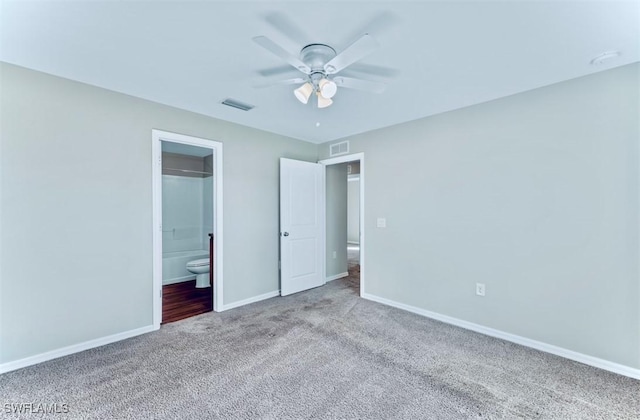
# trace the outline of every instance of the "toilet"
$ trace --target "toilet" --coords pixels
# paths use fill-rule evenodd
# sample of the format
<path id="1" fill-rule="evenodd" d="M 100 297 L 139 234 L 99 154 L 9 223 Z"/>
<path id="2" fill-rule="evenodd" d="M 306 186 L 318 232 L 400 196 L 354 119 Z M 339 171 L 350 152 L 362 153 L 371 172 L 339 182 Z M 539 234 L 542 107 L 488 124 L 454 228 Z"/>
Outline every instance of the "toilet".
<path id="1" fill-rule="evenodd" d="M 196 288 L 205 288 L 210 287 L 209 273 L 210 269 L 210 263 L 208 258 L 203 259 L 193 260 L 187 263 L 186 267 L 188 271 L 196 275 Z"/>

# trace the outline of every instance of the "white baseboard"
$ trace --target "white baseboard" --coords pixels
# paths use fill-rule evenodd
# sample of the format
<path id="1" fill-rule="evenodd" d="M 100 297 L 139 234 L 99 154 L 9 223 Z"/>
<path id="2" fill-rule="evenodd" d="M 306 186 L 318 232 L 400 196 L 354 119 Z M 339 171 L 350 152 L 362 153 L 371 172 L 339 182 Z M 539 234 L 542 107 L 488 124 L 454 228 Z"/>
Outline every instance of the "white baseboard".
<path id="1" fill-rule="evenodd" d="M 153 331 L 158 329 L 151 325 L 128 331 L 80 343 L 21 359 L 14 361 L 0 364 L 0 374 L 15 370 L 65 356 L 126 339 Z"/>
<path id="2" fill-rule="evenodd" d="M 636 379 L 640 379 L 640 369 L 634 368 L 577 352 L 542 342 L 498 330 L 455 318 L 408 305 L 366 293 L 362 295 L 363 298 L 410 312 L 479 333 L 508 341 L 569 359 L 615 373 Z"/>
<path id="3" fill-rule="evenodd" d="M 280 294 L 280 290 L 269 292 L 264 294 L 239 301 L 224 305 L 221 311 L 225 311 L 231 309 L 246 305 L 267 299 L 281 295 Z"/>
<path id="4" fill-rule="evenodd" d="M 342 278 L 346 277 L 350 274 L 348 272 L 344 272 L 339 274 L 327 277 L 326 278 L 326 282 L 328 282 Z"/>

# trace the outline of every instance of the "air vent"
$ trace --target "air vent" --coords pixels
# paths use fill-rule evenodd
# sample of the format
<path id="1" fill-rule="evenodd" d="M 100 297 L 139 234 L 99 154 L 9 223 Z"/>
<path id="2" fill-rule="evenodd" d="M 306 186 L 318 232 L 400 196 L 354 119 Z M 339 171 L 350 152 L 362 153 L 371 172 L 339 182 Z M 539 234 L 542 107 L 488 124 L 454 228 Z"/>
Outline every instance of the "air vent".
<path id="1" fill-rule="evenodd" d="M 332 156 L 341 155 L 349 152 L 349 142 L 347 141 L 343 141 L 345 142 L 337 143 L 330 145 L 330 156 Z"/>
<path id="2" fill-rule="evenodd" d="M 228 98 L 221 102 L 224 105 L 228 106 L 245 111 L 249 111 L 255 107 L 254 105 L 247 104 L 231 98 Z"/>

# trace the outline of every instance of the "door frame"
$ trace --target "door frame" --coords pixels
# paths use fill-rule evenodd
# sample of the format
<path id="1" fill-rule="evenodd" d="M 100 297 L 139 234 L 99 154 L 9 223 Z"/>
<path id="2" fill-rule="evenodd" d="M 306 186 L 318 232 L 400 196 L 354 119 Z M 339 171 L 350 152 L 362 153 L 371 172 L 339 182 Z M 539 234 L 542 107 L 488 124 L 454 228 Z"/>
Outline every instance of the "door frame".
<path id="1" fill-rule="evenodd" d="M 359 214 L 360 248 L 359 262 L 360 264 L 360 296 L 362 297 L 366 294 L 365 289 L 365 241 L 365 232 L 364 228 L 365 212 L 365 159 L 364 152 L 349 154 L 321 160 L 317 162 L 325 166 L 325 178 L 326 176 L 326 167 L 332 165 L 356 161 L 360 161 L 360 174 L 359 197 L 359 205 L 360 203 Z M 325 247 L 324 263 L 326 268 L 327 255 Z M 326 226 L 324 232 L 324 240 L 326 244 Z M 326 199 L 326 191 L 325 193 L 325 201 Z"/>
<path id="2" fill-rule="evenodd" d="M 152 272 L 153 284 L 153 293 L 152 297 L 153 307 L 153 324 L 155 329 L 159 329 L 162 319 L 162 165 L 162 141 L 183 144 L 211 149 L 214 156 L 214 176 L 213 189 L 214 211 L 213 230 L 215 243 L 214 252 L 214 280 L 212 290 L 214 311 L 218 312 L 223 310 L 223 144 L 217 141 L 159 130 L 152 128 L 152 198 L 153 214 L 152 218 L 153 258 L 153 268 Z"/>

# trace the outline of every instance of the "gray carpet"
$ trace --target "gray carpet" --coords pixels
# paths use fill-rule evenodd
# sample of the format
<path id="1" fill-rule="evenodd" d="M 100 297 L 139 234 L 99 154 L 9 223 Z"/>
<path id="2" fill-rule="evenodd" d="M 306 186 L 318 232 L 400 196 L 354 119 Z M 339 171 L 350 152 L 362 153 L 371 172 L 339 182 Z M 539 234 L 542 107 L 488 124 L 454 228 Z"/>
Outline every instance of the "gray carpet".
<path id="1" fill-rule="evenodd" d="M 621 419 L 640 418 L 640 382 L 537 351 L 447 325 L 359 298 L 355 292 L 356 283 L 353 279 L 336 280 L 323 287 L 284 298 L 276 298 L 222 313 L 210 313 L 164 326 L 159 331 L 34 366 L 0 376 L 1 417 L 13 418 L 4 412 L 4 403 L 68 403 L 69 413 L 48 416 L 52 418 L 103 418 L 208 419 L 212 418 L 319 419 L 455 419 L 476 418 Z"/>

